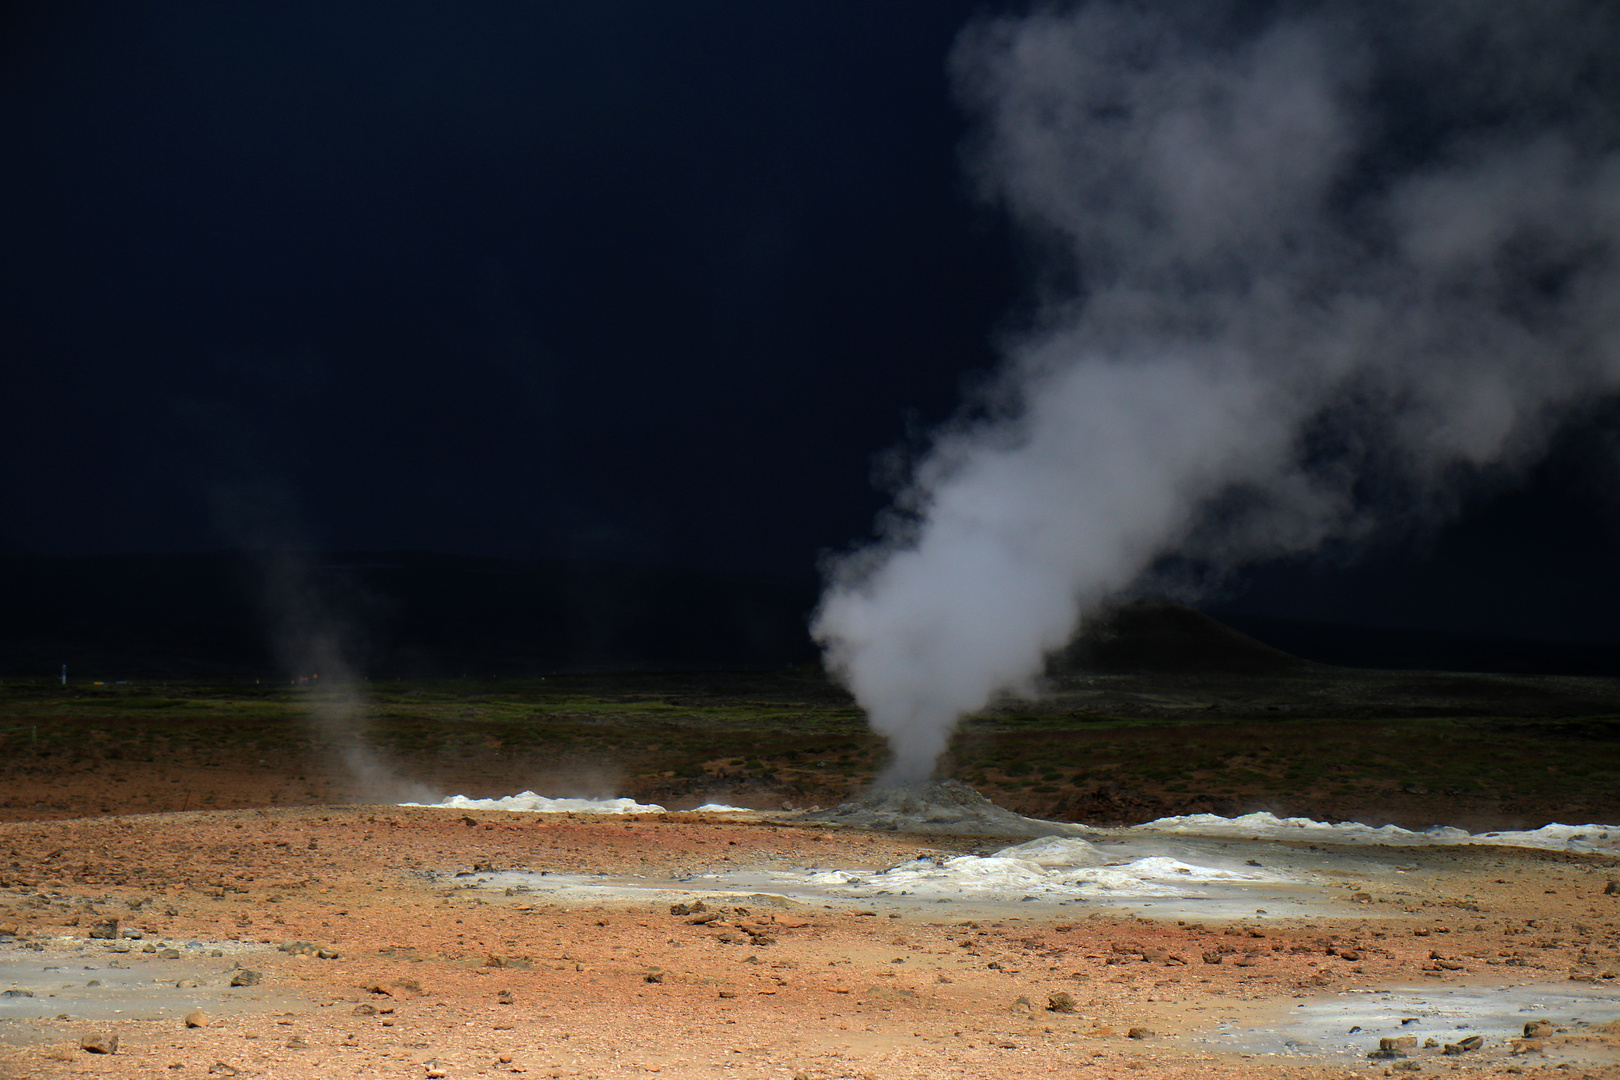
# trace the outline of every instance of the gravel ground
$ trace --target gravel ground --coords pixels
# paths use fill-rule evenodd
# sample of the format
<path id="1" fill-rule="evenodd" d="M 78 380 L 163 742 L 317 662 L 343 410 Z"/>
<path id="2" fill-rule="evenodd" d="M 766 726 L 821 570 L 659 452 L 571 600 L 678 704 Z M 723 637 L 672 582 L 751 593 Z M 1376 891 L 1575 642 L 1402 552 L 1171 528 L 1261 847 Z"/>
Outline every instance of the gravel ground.
<path id="1" fill-rule="evenodd" d="M 0 824 L 0 994 L 0 1077 L 467 1077 L 940 1077 L 1364 1077 L 1418 1073 L 1619 1077 L 1620 896 L 1605 890 L 1620 873 L 1613 858 L 1491 848 L 1401 851 L 1418 869 L 1398 891 L 1342 892 L 1358 914 L 1239 920 L 1146 919 L 1096 905 L 1010 905 L 1002 912 L 939 903 L 904 911 L 717 895 L 685 915 L 632 889 L 603 889 L 600 902 L 559 904 L 541 895 L 462 887 L 444 873 L 494 869 L 666 879 L 717 868 L 745 870 L 793 864 L 877 870 L 919 855 L 983 849 L 983 840 L 920 837 L 716 815 L 528 815 L 378 806 L 162 814 Z M 1378 989 L 1403 986 L 1437 999 L 1511 986 L 1550 1027 L 1532 1042 L 1480 1015 L 1481 1048 L 1455 1054 L 1416 1046 L 1404 1058 L 1366 1059 L 1379 1040 L 1369 1020 L 1365 1047 L 1349 1055 L 1294 1037 L 1296 1009 L 1319 1016 L 1340 1002 L 1379 1002 Z M 1410 1029 L 1442 1042 L 1433 1016 L 1415 1019 Z M 116 1053 L 91 1053 L 82 1042 L 117 1037 Z M 140 938 L 102 939 L 113 919 Z"/>

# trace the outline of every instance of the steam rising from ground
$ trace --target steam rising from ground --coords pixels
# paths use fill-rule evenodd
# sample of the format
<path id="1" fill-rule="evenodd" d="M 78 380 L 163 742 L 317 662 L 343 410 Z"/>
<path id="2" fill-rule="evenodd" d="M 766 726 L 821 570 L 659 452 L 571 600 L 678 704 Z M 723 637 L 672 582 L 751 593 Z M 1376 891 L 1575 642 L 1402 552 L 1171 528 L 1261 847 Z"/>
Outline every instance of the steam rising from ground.
<path id="1" fill-rule="evenodd" d="M 317 739 L 332 745 L 350 778 L 350 797 L 359 802 L 433 801 L 440 794 L 399 774 L 365 740 L 369 717 L 363 679 L 356 660 L 359 634 L 350 618 L 343 614 L 343 603 L 318 584 L 308 556 L 292 549 L 261 553 L 260 565 L 264 578 L 264 603 L 272 644 L 282 668 L 300 681 L 306 717 Z"/>
<path id="2" fill-rule="evenodd" d="M 1006 343 L 1002 378 L 957 421 L 934 435 L 875 543 L 834 563 L 814 629 L 829 661 L 892 745 L 891 781 L 927 776 L 959 718 L 1005 690 L 1027 690 L 1044 662 L 1101 603 L 1141 583 L 1156 562 L 1175 554 L 1200 567 L 1206 583 L 1248 561 L 1311 550 L 1418 513 L 1445 512 L 1448 491 L 1531 462 L 1556 427 L 1620 387 L 1620 8 L 1595 2 L 1447 3 L 1277 5 L 1257 20 L 1253 7 L 1103 3 L 973 23 L 959 38 L 951 63 L 961 101 L 980 123 L 971 158 L 975 180 L 1051 257 L 1034 326 Z"/>

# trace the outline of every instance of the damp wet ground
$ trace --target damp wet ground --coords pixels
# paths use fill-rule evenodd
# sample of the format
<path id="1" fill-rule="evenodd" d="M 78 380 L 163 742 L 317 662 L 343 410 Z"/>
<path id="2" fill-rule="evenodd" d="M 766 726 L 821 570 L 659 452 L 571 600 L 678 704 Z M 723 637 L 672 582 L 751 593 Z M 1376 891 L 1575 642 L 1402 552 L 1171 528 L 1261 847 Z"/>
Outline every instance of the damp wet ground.
<path id="1" fill-rule="evenodd" d="M 1230 1052 L 1363 1061 L 1386 1038 L 1414 1037 L 1417 1045 L 1402 1052 L 1414 1058 L 1446 1058 L 1444 1046 L 1478 1034 L 1486 1046 L 1499 1051 L 1523 1036 L 1526 1022 L 1546 1019 L 1572 1039 L 1551 1038 L 1535 1058 L 1538 1065 L 1616 1063 L 1620 1057 L 1614 1047 L 1580 1040 L 1578 1035 L 1620 1019 L 1620 994 L 1577 985 L 1507 983 L 1458 987 L 1395 985 L 1297 1002 L 1256 1016 L 1230 1015 L 1216 1022 L 1216 1030 L 1197 1041 Z"/>
<path id="2" fill-rule="evenodd" d="M 42 949 L 0 947 L 0 1027 L 15 1021 L 59 1018 L 76 1020 L 157 1019 L 183 1016 L 197 1007 L 214 1016 L 273 1008 L 308 1008 L 301 998 L 272 988 L 229 985 L 242 968 L 253 970 L 253 958 L 264 953 L 262 946 L 249 950 L 235 942 L 191 942 L 178 945 L 179 958 L 163 958 L 134 949 L 125 953 L 70 937 L 42 944 Z"/>

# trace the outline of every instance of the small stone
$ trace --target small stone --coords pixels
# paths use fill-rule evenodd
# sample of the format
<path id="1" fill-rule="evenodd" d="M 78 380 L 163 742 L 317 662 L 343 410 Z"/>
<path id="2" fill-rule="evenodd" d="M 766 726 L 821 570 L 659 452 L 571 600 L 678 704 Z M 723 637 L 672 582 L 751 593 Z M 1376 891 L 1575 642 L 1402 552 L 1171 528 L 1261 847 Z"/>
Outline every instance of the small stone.
<path id="1" fill-rule="evenodd" d="M 119 937 L 119 921 L 115 919 L 110 919 L 91 925 L 87 936 L 92 939 L 115 940 Z"/>
<path id="2" fill-rule="evenodd" d="M 1409 1072 L 1416 1072 L 1421 1071 L 1422 1067 L 1420 1063 L 1411 1059 L 1407 1059 L 1396 1062 L 1392 1068 L 1396 1071 Z"/>
<path id="3" fill-rule="evenodd" d="M 195 1009 L 184 1017 L 184 1023 L 187 1028 L 204 1028 L 209 1026 L 210 1021 L 206 1014 L 200 1009 Z"/>
<path id="4" fill-rule="evenodd" d="M 669 911 L 672 916 L 683 916 L 691 914 L 691 906 L 684 903 L 677 903 L 670 905 Z"/>
<path id="5" fill-rule="evenodd" d="M 1155 1033 L 1151 1030 L 1145 1027 L 1132 1027 L 1127 1032 L 1127 1038 L 1140 1040 L 1152 1037 Z"/>
<path id="6" fill-rule="evenodd" d="M 487 968 L 505 968 L 508 963 L 506 956 L 495 954 L 489 954 L 486 958 L 483 966 Z"/>
<path id="7" fill-rule="evenodd" d="M 651 984 L 661 984 L 664 980 L 664 974 L 661 972 L 650 972 L 644 975 L 644 982 Z"/>
<path id="8" fill-rule="evenodd" d="M 1604 895 L 1620 895 L 1620 880 L 1609 880 L 1604 890 Z"/>
<path id="9" fill-rule="evenodd" d="M 1550 1020 L 1542 1019 L 1526 1022 L 1523 1028 L 1523 1034 L 1525 1038 L 1545 1038 L 1553 1033 L 1554 1027 Z"/>
<path id="10" fill-rule="evenodd" d="M 192 979 L 181 979 L 176 982 L 175 987 L 184 989 L 195 988 L 199 985 L 197 981 Z"/>
<path id="11" fill-rule="evenodd" d="M 208 1070 L 209 1075 L 233 1076 L 237 1075 L 238 1071 L 235 1067 L 223 1062 L 216 1061 Z"/>
<path id="12" fill-rule="evenodd" d="M 82 1038 L 80 1044 L 82 1049 L 89 1053 L 110 1055 L 116 1053 L 119 1045 L 119 1038 L 116 1034 L 110 1037 L 99 1035 L 87 1035 Z"/>
<path id="13" fill-rule="evenodd" d="M 1436 1039 L 1431 1037 L 1424 1040 L 1423 1047 L 1426 1049 L 1433 1049 L 1439 1047 L 1440 1045 Z"/>
<path id="14" fill-rule="evenodd" d="M 515 1000 L 514 995 L 509 991 L 504 990 L 497 993 L 496 1000 L 498 1004 L 507 1005 L 514 1004 Z"/>
<path id="15" fill-rule="evenodd" d="M 34 994 L 30 991 L 21 989 L 8 989 L 0 993 L 0 998 L 33 998 Z"/>
<path id="16" fill-rule="evenodd" d="M 497 1060 L 500 1064 L 510 1064 L 513 1060 L 513 1056 L 509 1053 L 502 1053 L 498 1055 Z"/>
<path id="17" fill-rule="evenodd" d="M 1059 1013 L 1073 1013 L 1075 1009 L 1075 1001 L 1072 995 L 1060 991 L 1049 994 L 1048 1005 L 1048 1010 Z"/>
<path id="18" fill-rule="evenodd" d="M 364 1003 L 356 1005 L 352 1013 L 356 1015 L 369 1016 L 376 1015 L 378 1010 L 374 1006 Z"/>
<path id="19" fill-rule="evenodd" d="M 171 948 L 164 948 L 159 953 L 159 958 L 166 959 L 178 959 L 181 955 L 177 949 Z"/>
<path id="20" fill-rule="evenodd" d="M 302 1035 L 293 1035 L 284 1046 L 290 1049 L 307 1049 L 309 1045 Z"/>
<path id="21" fill-rule="evenodd" d="M 236 972 L 231 979 L 230 986 L 235 987 L 249 987 L 259 985 L 263 975 L 257 971 L 246 969 L 241 969 Z"/>
<path id="22" fill-rule="evenodd" d="M 1203 962 L 1207 964 L 1218 965 L 1222 963 L 1223 957 L 1219 952 L 1206 952 L 1202 954 Z"/>
<path id="23" fill-rule="evenodd" d="M 1417 1043 L 1417 1036 L 1400 1036 L 1398 1037 L 1384 1037 L 1380 1039 L 1380 1050 L 1398 1050 L 1415 1047 Z"/>

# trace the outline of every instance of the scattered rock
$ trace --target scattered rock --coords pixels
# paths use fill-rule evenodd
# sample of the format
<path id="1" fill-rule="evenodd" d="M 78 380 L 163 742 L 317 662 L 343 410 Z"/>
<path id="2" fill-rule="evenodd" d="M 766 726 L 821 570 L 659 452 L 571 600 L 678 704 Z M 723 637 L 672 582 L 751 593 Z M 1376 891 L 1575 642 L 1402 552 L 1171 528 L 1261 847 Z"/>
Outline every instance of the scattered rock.
<path id="1" fill-rule="evenodd" d="M 1455 1055 L 1465 1053 L 1477 1049 L 1484 1043 L 1481 1036 L 1475 1035 L 1463 1039 L 1456 1043 L 1443 1044 L 1442 1055 Z"/>
<path id="2" fill-rule="evenodd" d="M 1400 1036 L 1398 1037 L 1384 1037 L 1380 1039 L 1380 1050 L 1401 1050 L 1417 1046 L 1417 1036 Z"/>
<path id="3" fill-rule="evenodd" d="M 1620 895 L 1620 880 L 1609 880 L 1604 890 L 1604 895 Z"/>
<path id="4" fill-rule="evenodd" d="M 238 1071 L 235 1067 L 223 1062 L 216 1061 L 208 1070 L 208 1074 L 212 1075 L 231 1076 L 237 1075 Z"/>
<path id="5" fill-rule="evenodd" d="M 515 1003 L 514 995 L 510 991 L 505 990 L 497 992 L 496 1000 L 498 1004 L 506 1005 L 510 1005 Z"/>
<path id="6" fill-rule="evenodd" d="M 194 1009 L 184 1017 L 184 1023 L 187 1028 L 203 1028 L 208 1027 L 210 1022 L 208 1016 L 200 1009 Z"/>
<path id="7" fill-rule="evenodd" d="M 1554 1026 L 1551 1021 L 1544 1018 L 1527 1022 L 1523 1026 L 1523 1034 L 1525 1038 L 1544 1038 L 1553 1034 Z"/>
<path id="8" fill-rule="evenodd" d="M 35 995 L 30 991 L 19 989 L 8 989 L 0 993 L 0 998 L 31 998 Z"/>
<path id="9" fill-rule="evenodd" d="M 352 1014 L 358 1015 L 367 1016 L 377 1015 L 377 1011 L 376 1007 L 366 1003 L 356 1004 Z"/>
<path id="10" fill-rule="evenodd" d="M 289 1049 L 307 1049 L 309 1045 L 303 1036 L 294 1034 L 284 1046 Z"/>
<path id="11" fill-rule="evenodd" d="M 1150 1038 L 1155 1034 L 1152 1030 L 1145 1027 L 1131 1027 L 1127 1032 L 1127 1038 L 1139 1040 Z"/>
<path id="12" fill-rule="evenodd" d="M 1047 1010 L 1060 1013 L 1073 1013 L 1075 1009 L 1075 1001 L 1072 995 L 1059 991 L 1049 995 Z"/>
<path id="13" fill-rule="evenodd" d="M 116 1053 L 119 1045 L 119 1037 L 115 1035 L 109 1037 L 100 1035 L 86 1035 L 81 1040 L 80 1047 L 88 1053 L 110 1055 Z"/>
<path id="14" fill-rule="evenodd" d="M 1207 964 L 1218 965 L 1222 963 L 1223 957 L 1221 953 L 1217 952 L 1206 952 L 1202 954 L 1203 962 Z"/>
<path id="15" fill-rule="evenodd" d="M 262 978 L 262 972 L 246 969 L 240 969 L 233 976 L 230 983 L 231 987 L 249 987 L 259 985 Z"/>
<path id="16" fill-rule="evenodd" d="M 116 940 L 119 935 L 119 919 L 109 919 L 90 926 L 88 933 L 89 939 Z"/>
<path id="17" fill-rule="evenodd" d="M 487 968 L 504 968 L 508 966 L 508 961 L 505 956 L 498 954 L 489 954 L 485 960 L 483 966 Z"/>
<path id="18" fill-rule="evenodd" d="M 644 982 L 651 984 L 662 984 L 664 980 L 664 974 L 661 972 L 650 972 L 644 975 Z"/>
<path id="19" fill-rule="evenodd" d="M 278 947 L 279 951 L 294 955 L 322 959 L 337 959 L 341 957 L 337 951 L 311 942 L 303 941 L 289 941 L 283 943 Z"/>

